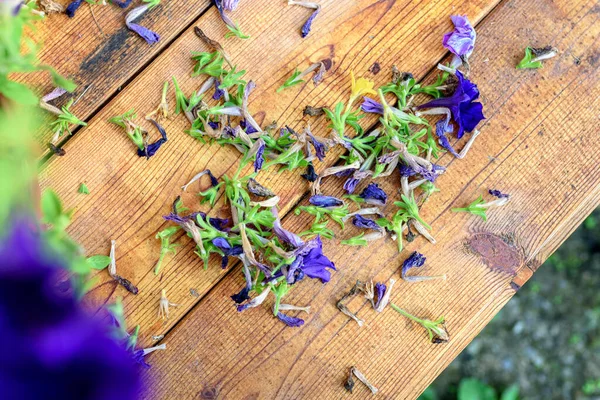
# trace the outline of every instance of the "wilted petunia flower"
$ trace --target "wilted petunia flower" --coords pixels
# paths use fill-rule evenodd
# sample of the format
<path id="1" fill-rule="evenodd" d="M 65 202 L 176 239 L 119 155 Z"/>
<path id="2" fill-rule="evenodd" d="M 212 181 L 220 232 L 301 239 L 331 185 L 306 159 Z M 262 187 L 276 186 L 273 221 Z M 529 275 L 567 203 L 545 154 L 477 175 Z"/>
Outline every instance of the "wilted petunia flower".
<path id="1" fill-rule="evenodd" d="M 70 18 L 74 17 L 76 12 L 81 5 L 83 1 L 84 0 L 74 0 L 67 6 L 65 10 L 65 14 Z"/>
<path id="2" fill-rule="evenodd" d="M 379 283 L 379 282 L 375 284 L 375 288 L 377 295 L 377 300 L 374 307 L 376 309 L 380 307 L 380 304 L 386 291 L 386 285 L 383 283 Z"/>
<path id="3" fill-rule="evenodd" d="M 144 150 L 138 148 L 137 153 L 139 157 L 144 157 L 149 158 L 156 154 L 160 147 L 167 141 L 167 137 L 166 132 L 162 126 L 158 122 L 153 119 L 149 119 L 154 125 L 161 134 L 161 138 L 156 141 L 156 142 L 149 144 L 145 146 Z"/>
<path id="4" fill-rule="evenodd" d="M 343 201 L 337 198 L 332 196 L 318 195 L 313 195 L 309 200 L 310 203 L 316 206 L 321 207 L 336 207 L 344 205 Z"/>
<path id="5" fill-rule="evenodd" d="M 407 276 L 407 272 L 412 268 L 418 268 L 423 266 L 427 258 L 422 254 L 416 251 L 414 251 L 403 263 L 401 274 L 403 280 L 410 282 L 418 282 L 428 280 L 442 279 L 446 280 L 446 275 L 436 276 Z"/>
<path id="6" fill-rule="evenodd" d="M 510 196 L 510 195 L 502 193 L 502 192 L 498 190 L 490 189 L 489 192 L 489 194 L 496 197 L 500 199 L 501 198 L 509 198 Z"/>
<path id="7" fill-rule="evenodd" d="M 460 65 L 461 60 L 467 60 L 470 55 L 473 52 L 476 38 L 476 33 L 466 16 L 455 15 L 450 17 L 454 25 L 454 31 L 445 34 L 442 42 L 444 47 L 456 56 L 455 58 L 458 62 L 453 61 L 453 65 Z"/>
<path id="8" fill-rule="evenodd" d="M 364 199 L 367 204 L 382 206 L 386 204 L 387 200 L 387 195 L 384 190 L 380 188 L 378 184 L 374 183 L 370 183 L 363 191 L 359 196 Z"/>
<path id="9" fill-rule="evenodd" d="M 137 399 L 140 391 L 140 379 L 137 368 L 127 351 L 110 337 L 108 324 L 87 314 L 63 284 L 59 290 L 60 261 L 47 255 L 39 234 L 33 231 L 31 221 L 21 220 L 14 223 L 0 245 L 0 256 L 3 260 L 0 266 L 0 335 L 7 344 L 0 355 L 0 392 L 5 399 L 41 399 L 50 396 L 63 399 Z"/>
<path id="10" fill-rule="evenodd" d="M 222 3 L 223 9 L 227 10 L 228 11 L 234 11 L 237 7 L 239 3 L 240 0 L 223 0 Z"/>
<path id="11" fill-rule="evenodd" d="M 246 286 L 238 293 L 230 296 L 232 299 L 236 304 L 240 304 L 249 299 L 250 299 L 249 293 L 250 289 L 250 288 Z"/>
<path id="12" fill-rule="evenodd" d="M 376 231 L 380 231 L 382 228 L 373 220 L 369 218 L 363 217 L 362 215 L 356 214 L 358 215 L 354 215 L 352 223 L 357 227 L 362 228 L 375 230 Z"/>
<path id="13" fill-rule="evenodd" d="M 299 5 L 307 8 L 311 8 L 315 10 L 306 21 L 303 25 L 301 29 L 301 34 L 302 38 L 307 37 L 310 32 L 313 22 L 317 15 L 319 14 L 321 7 L 319 4 L 313 2 L 301 1 L 292 0 L 288 0 L 288 5 Z"/>
<path id="14" fill-rule="evenodd" d="M 315 171 L 314 166 L 311 161 L 307 166 L 307 170 L 305 174 L 301 174 L 301 176 L 310 182 L 315 182 L 318 177 L 318 176 Z"/>
<path id="15" fill-rule="evenodd" d="M 152 44 L 156 43 L 160 40 L 160 36 L 156 33 L 147 28 L 132 22 L 159 3 L 155 4 L 146 4 L 135 8 L 129 12 L 126 16 L 125 22 L 127 27 L 131 30 L 135 32 L 145 40 L 148 44 Z"/>
<path id="16" fill-rule="evenodd" d="M 214 93 L 212 97 L 214 100 L 218 100 L 222 98 L 225 94 L 225 90 L 219 88 L 220 83 L 218 79 L 215 79 L 214 82 Z"/>
<path id="17" fill-rule="evenodd" d="M 126 0 L 122 1 L 116 0 L 111 0 L 111 2 L 119 7 L 124 9 L 128 7 L 132 2 L 132 0 Z"/>
<path id="18" fill-rule="evenodd" d="M 319 235 L 317 237 L 304 244 L 301 248 L 297 250 L 297 260 L 300 259 L 300 260 L 297 266 L 297 271 L 302 273 L 301 276 L 305 275 L 314 279 L 320 279 L 324 284 L 330 281 L 330 272 L 326 269 L 331 269 L 336 270 L 334 263 L 322 253 L 322 242 Z"/>
<path id="19" fill-rule="evenodd" d="M 303 325 L 305 321 L 303 319 L 289 316 L 280 312 L 277 313 L 277 318 L 281 321 L 285 323 L 287 325 L 291 327 L 299 327 Z"/>
<path id="20" fill-rule="evenodd" d="M 449 109 L 452 117 L 458 127 L 456 135 L 460 140 L 465 131 L 469 132 L 475 129 L 478 123 L 485 118 L 482 111 L 482 104 L 474 101 L 479 98 L 479 92 L 477 86 L 463 76 L 460 71 L 456 71 L 456 76 L 458 80 L 457 86 L 452 96 L 433 100 L 417 107 L 417 109 L 430 108 L 445 108 Z"/>
<path id="21" fill-rule="evenodd" d="M 299 248 L 304 245 L 304 241 L 297 235 L 283 228 L 281 225 L 280 219 L 278 215 L 277 208 L 273 207 L 271 211 L 275 218 L 273 225 L 273 232 L 281 242 L 294 248 Z"/>
<path id="22" fill-rule="evenodd" d="M 362 111 L 368 113 L 373 113 L 383 115 L 384 113 L 384 109 L 382 104 L 370 98 L 364 96 L 363 101 L 363 102 L 361 106 Z"/>

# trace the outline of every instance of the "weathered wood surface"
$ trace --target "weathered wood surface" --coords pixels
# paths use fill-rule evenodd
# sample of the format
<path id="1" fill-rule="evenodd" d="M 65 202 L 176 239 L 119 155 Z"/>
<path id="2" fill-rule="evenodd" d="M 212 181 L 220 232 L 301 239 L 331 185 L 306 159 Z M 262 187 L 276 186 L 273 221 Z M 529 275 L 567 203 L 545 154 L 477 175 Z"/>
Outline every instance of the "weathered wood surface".
<path id="1" fill-rule="evenodd" d="M 472 61 L 474 81 L 479 84 L 488 120 L 467 160 L 441 159 L 450 169 L 439 181 L 440 192 L 425 205 L 423 217 L 432 223 L 439 244 L 432 246 L 419 239 L 398 256 L 391 240 L 377 242 L 364 249 L 348 248 L 330 240 L 325 246 L 339 269 L 328 286 L 306 281 L 289 296 L 291 304 L 311 303 L 313 311 L 302 329 L 288 329 L 269 315 L 268 307 L 237 315 L 228 296 L 240 289 L 243 280 L 237 269 L 226 275 L 215 265 L 204 272 L 188 245 L 166 263 L 160 280 L 151 273 L 160 246 L 152 236 L 163 226 L 160 216 L 167 212 L 182 183 L 207 165 L 218 175 L 236 165 L 236 154 L 228 149 L 199 145 L 180 132 L 185 125 L 181 117 L 166 125 L 171 137 L 164 150 L 148 162 L 137 158 L 129 142 L 105 120 L 135 105 L 142 115 L 157 105 L 162 81 L 174 73 L 187 93 L 199 86 L 201 80 L 188 78 L 191 67 L 187 54 L 202 47 L 188 30 L 93 119 L 87 131 L 67 144 L 68 157 L 54 160 L 42 174 L 42 185 L 56 188 L 67 204 L 78 209 L 71 232 L 91 253 L 107 253 L 110 239 L 118 239 L 118 270 L 141 287 L 139 295 L 124 298 L 130 323 L 141 323 L 147 344 L 151 335 L 167 332 L 168 351 L 152 357 L 148 380 L 153 398 L 190 397 L 217 392 L 224 398 L 336 398 L 344 395 L 342 385 L 349 366 L 357 365 L 388 398 L 413 398 L 458 354 L 557 246 L 598 203 L 597 159 L 600 141 L 591 130 L 598 116 L 598 5 L 594 2 L 511 1 L 502 3 L 478 27 L 479 38 Z M 442 2 L 413 8 L 399 3 L 357 1 L 332 9 L 310 39 L 302 42 L 281 20 L 271 29 L 264 29 L 248 43 L 232 42 L 228 51 L 259 85 L 250 109 L 265 112 L 265 120 L 302 126 L 301 109 L 306 104 L 331 106 L 348 96 L 348 70 L 363 74 L 377 60 L 384 70 L 374 78 L 379 85 L 388 79 L 387 71 L 394 61 L 420 78 L 444 54 L 438 44 L 450 13 L 466 13 L 476 23 L 494 6 L 488 3 L 458 5 Z M 401 261 L 415 248 L 429 256 L 424 273 L 449 275 L 448 282 L 398 283 L 392 300 L 415 314 L 431 318 L 444 314 L 453 339 L 446 345 L 434 346 L 427 343 L 423 331 L 389 309 L 378 315 L 357 298 L 349 306 L 367 321 L 362 329 L 337 312 L 334 303 L 357 279 L 377 278 L 381 282 L 396 274 Z M 331 56 L 334 66 L 321 87 L 292 89 L 275 98 L 273 92 L 295 66 Z M 507 206 L 492 213 L 488 223 L 448 210 L 468 203 L 492 186 L 514 195 Z M 563 52 L 542 71 L 518 71 L 513 69 L 525 46 L 551 43 Z M 267 173 L 261 179 L 282 196 L 286 213 L 308 187 L 296 175 Z M 166 288 L 171 301 L 182 304 L 164 324 L 156 317 L 160 288 Z M 109 283 L 99 287 L 92 296 L 97 302 L 125 292 Z M 292 230 L 303 230 L 308 219 L 291 216 L 284 221 Z M 81 180 L 89 184 L 91 196 L 77 196 L 76 189 Z M 326 193 L 339 192 L 340 182 L 329 181 L 323 186 Z M 486 254 L 483 258 L 465 250 L 466 243 Z M 498 261 L 499 254 L 512 254 L 514 262 Z M 211 11 L 201 18 L 199 25 L 218 16 Z M 315 131 L 325 134 L 325 123 L 312 124 Z M 172 332 L 167 331 L 194 306 Z M 365 388 L 357 386 L 357 396 L 366 396 Z M 195 288 L 201 297 L 191 297 L 188 289 Z M 343 232 L 339 238 L 351 237 L 355 232 Z M 269 52 L 264 42 L 278 47 Z M 194 204 L 192 196 L 186 197 L 188 205 Z M 388 193 L 396 191 L 388 182 Z"/>
<path id="2" fill-rule="evenodd" d="M 59 72 L 75 81 L 79 86 L 72 97 L 77 98 L 86 91 L 72 109 L 79 118 L 85 121 L 107 101 L 112 97 L 184 30 L 211 6 L 210 0 L 185 1 L 181 0 L 167 0 L 139 19 L 139 23 L 159 33 L 161 39 L 157 44 L 149 45 L 140 37 L 125 26 L 125 17 L 128 12 L 142 3 L 134 1 L 128 9 L 122 9 L 112 4 L 90 6 L 84 2 L 72 20 L 63 14 L 51 14 L 42 22 L 36 24 L 35 40 L 43 45 L 39 55 L 42 62 L 55 67 Z M 34 86 L 42 93 L 46 93 L 53 89 L 47 73 L 36 73 L 19 79 Z M 38 132 L 39 142 L 45 145 L 53 134 L 49 129 Z M 218 29 L 219 21 L 215 19 L 213 23 L 220 36 L 224 34 L 226 28 Z M 246 23 L 250 20 L 246 17 L 241 20 Z M 58 1 L 67 5 L 69 1 Z M 234 13 L 234 18 L 238 19 L 238 14 Z"/>
<path id="3" fill-rule="evenodd" d="M 210 168 L 216 176 L 236 170 L 239 154 L 234 148 L 203 145 L 182 132 L 189 124 L 182 115 L 164 124 L 170 139 L 154 158 L 147 161 L 138 157 L 133 146 L 119 128 L 107 122 L 108 118 L 134 107 L 141 116 L 154 109 L 159 102 L 162 83 L 173 75 L 177 77 L 183 90 L 188 94 L 202 85 L 203 79 L 190 77 L 192 66 L 190 51 L 204 49 L 202 44 L 190 29 L 94 118 L 87 129 L 66 144 L 68 157 L 55 158 L 41 174 L 42 186 L 54 187 L 67 205 L 76 209 L 76 218 L 69 230 L 83 245 L 89 254 L 107 254 L 111 238 L 117 241 L 118 270 L 140 288 L 139 296 L 127 296 L 124 301 L 132 323 L 141 323 L 147 336 L 166 333 L 199 299 L 188 294 L 192 288 L 202 297 L 224 274 L 215 258 L 213 267 L 205 271 L 190 245 L 181 248 L 176 256 L 167 258 L 160 278 L 151 272 L 161 246 L 153 236 L 166 225 L 161 217 L 169 212 L 174 198 L 181 193 L 181 186 L 200 170 Z M 349 96 L 349 71 L 367 71 L 376 59 L 388 67 L 416 46 L 422 50 L 402 65 L 422 77 L 445 53 L 438 38 L 451 27 L 447 20 L 452 11 L 447 2 L 425 9 L 414 7 L 411 14 L 405 4 L 373 3 L 366 1 L 347 1 L 347 7 L 330 7 L 334 15 L 324 13 L 312 33 L 314 39 L 302 41 L 298 33 L 300 24 L 293 25 L 285 4 L 277 4 L 279 18 L 269 15 L 277 24 L 249 42 L 234 42 L 227 50 L 240 66 L 248 69 L 247 77 L 255 78 L 258 87 L 251 97 L 250 109 L 256 112 L 258 120 L 277 121 L 301 130 L 306 122 L 301 119 L 304 104 L 333 105 Z M 275 95 L 275 90 L 299 64 L 303 66 L 324 58 L 331 58 L 333 66 L 321 86 L 290 89 Z M 260 180 L 282 197 L 282 216 L 298 201 L 309 187 L 298 172 L 277 174 L 271 171 Z M 105 273 L 100 272 L 100 285 L 90 297 L 99 303 L 126 293 L 109 281 Z M 162 288 L 166 288 L 172 302 L 183 304 L 173 311 L 172 319 L 163 324 L 157 317 L 157 300 Z M 412 21 L 407 28 L 423 23 L 423 29 L 436 28 L 422 42 L 416 39 L 423 34 L 415 31 L 403 40 L 403 30 L 396 31 L 400 21 Z M 463 7 L 476 19 L 484 15 L 491 5 L 474 4 Z M 219 18 L 211 9 L 198 24 L 210 35 L 216 33 L 203 21 Z M 183 199 L 188 206 L 197 207 L 197 198 L 193 193 L 199 186 L 194 184 Z M 329 131 L 323 118 L 313 124 L 314 133 L 324 135 Z M 77 188 L 84 180 L 92 193 L 87 196 L 78 195 Z M 374 77 L 379 85 L 391 79 L 389 73 L 382 72 Z M 399 43 L 392 45 L 383 39 L 390 36 L 399 37 Z M 379 37 L 369 38 L 371 30 L 381 32 Z M 217 204 L 213 212 L 218 213 L 221 205 Z M 269 48 L 264 47 L 265 42 L 275 44 Z M 327 164 L 336 162 L 333 154 Z"/>

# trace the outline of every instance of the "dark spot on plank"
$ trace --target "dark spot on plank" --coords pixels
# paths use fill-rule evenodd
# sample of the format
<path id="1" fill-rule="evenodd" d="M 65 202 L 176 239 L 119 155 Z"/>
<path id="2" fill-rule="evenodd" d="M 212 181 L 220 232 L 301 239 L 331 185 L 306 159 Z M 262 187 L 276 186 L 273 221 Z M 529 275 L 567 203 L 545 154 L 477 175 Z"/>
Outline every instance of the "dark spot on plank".
<path id="1" fill-rule="evenodd" d="M 510 284 L 511 288 L 516 292 L 517 291 L 522 287 L 513 281 L 511 281 Z"/>
<path id="2" fill-rule="evenodd" d="M 217 399 L 219 392 L 218 388 L 217 387 L 213 387 L 207 386 L 209 387 L 204 387 L 200 393 L 199 394 L 201 399 L 212 400 Z"/>
<path id="3" fill-rule="evenodd" d="M 332 62 L 331 58 L 327 58 L 322 60 L 321 60 L 327 72 L 328 71 L 330 70 L 332 66 Z"/>
<path id="4" fill-rule="evenodd" d="M 370 67 L 369 71 L 374 75 L 376 75 L 381 71 L 381 67 L 379 63 L 378 62 L 374 62 L 374 64 Z"/>
<path id="5" fill-rule="evenodd" d="M 106 72 L 107 64 L 112 64 L 110 60 L 121 61 L 126 55 L 127 51 L 132 45 L 126 41 L 131 32 L 125 27 L 123 27 L 116 32 L 107 40 L 97 47 L 95 51 L 86 57 L 81 63 L 79 75 L 93 74 L 99 72 Z M 118 57 L 114 57 L 119 53 L 120 53 Z"/>
<path id="6" fill-rule="evenodd" d="M 194 297 L 199 297 L 199 295 L 196 289 L 192 288 L 190 290 L 190 294 Z"/>
<path id="7" fill-rule="evenodd" d="M 465 244 L 470 252 L 481 257 L 484 264 L 493 271 L 497 271 L 515 274 L 518 268 L 522 263 L 522 257 L 519 249 L 515 246 L 513 241 L 507 240 L 507 237 L 503 237 L 490 233 L 479 233 L 473 235 Z"/>

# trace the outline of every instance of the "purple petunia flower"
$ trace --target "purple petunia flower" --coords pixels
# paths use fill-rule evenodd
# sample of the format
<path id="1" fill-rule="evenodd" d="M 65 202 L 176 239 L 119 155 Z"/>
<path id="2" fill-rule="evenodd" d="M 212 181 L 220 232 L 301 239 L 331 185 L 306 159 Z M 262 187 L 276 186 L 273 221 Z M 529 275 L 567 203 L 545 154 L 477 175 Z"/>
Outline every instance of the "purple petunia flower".
<path id="1" fill-rule="evenodd" d="M 489 192 L 489 194 L 498 198 L 509 198 L 510 196 L 509 194 L 505 194 L 498 190 L 490 189 Z"/>
<path id="2" fill-rule="evenodd" d="M 445 167 L 436 164 L 432 164 L 432 166 L 431 170 L 424 168 L 418 172 L 424 177 L 422 178 L 426 179 L 431 182 L 435 182 L 435 181 L 439 176 L 445 172 Z"/>
<path id="3" fill-rule="evenodd" d="M 352 194 L 360 181 L 361 180 L 356 178 L 352 177 L 346 180 L 343 186 L 343 188 L 348 194 Z"/>
<path id="4" fill-rule="evenodd" d="M 278 239 L 282 242 L 294 248 L 298 248 L 302 247 L 305 243 L 298 235 L 283 228 L 281 225 L 280 219 L 277 212 L 277 210 L 274 206 L 271 211 L 275 218 L 273 225 L 273 232 Z"/>
<path id="5" fill-rule="evenodd" d="M 469 132 L 475 129 L 478 123 L 485 118 L 482 111 L 482 104 L 474 101 L 479 98 L 479 92 L 477 86 L 463 76 L 461 72 L 457 70 L 456 75 L 458 82 L 457 86 L 452 96 L 444 98 L 435 99 L 417 107 L 417 109 L 430 108 L 436 108 L 440 107 L 449 109 L 453 119 L 456 123 L 458 127 L 456 135 L 460 140 L 465 131 Z"/>
<path id="6" fill-rule="evenodd" d="M 145 40 L 149 44 L 155 44 L 160 40 L 160 36 L 156 33 L 147 28 L 137 24 L 133 23 L 128 23 L 127 26 L 129 29 L 135 32 Z"/>
<path id="7" fill-rule="evenodd" d="M 123 9 L 127 8 L 132 2 L 132 0 L 125 0 L 121 2 L 122 1 L 115 0 L 111 0 L 112 3 Z"/>
<path id="8" fill-rule="evenodd" d="M 278 312 L 277 317 L 280 321 L 284 322 L 287 326 L 294 327 L 299 327 L 303 325 L 305 321 L 303 319 L 289 316 L 280 312 Z"/>
<path id="9" fill-rule="evenodd" d="M 331 269 L 336 270 L 334 263 L 322 253 L 322 242 L 319 235 L 317 237 L 306 243 L 303 247 L 298 250 L 297 258 L 301 257 L 302 259 L 298 269 L 304 274 L 310 278 L 319 279 L 324 283 L 330 282 L 330 273 L 327 269 Z M 309 248 L 308 252 L 305 251 Z"/>
<path id="10" fill-rule="evenodd" d="M 368 113 L 373 113 L 382 115 L 384 114 L 384 110 L 383 105 L 378 102 L 367 97 L 363 97 L 363 102 L 361 106 L 362 111 Z"/>
<path id="11" fill-rule="evenodd" d="M 254 171 L 256 172 L 262 168 L 264 161 L 264 153 L 266 146 L 265 142 L 263 140 L 259 145 L 257 150 L 256 152 L 254 164 Z"/>
<path id="12" fill-rule="evenodd" d="M 402 269 L 401 273 L 403 277 L 409 269 L 416 267 L 422 267 L 426 261 L 426 257 L 422 254 L 416 251 L 415 250 L 403 263 Z"/>
<path id="13" fill-rule="evenodd" d="M 379 282 L 375 284 L 375 287 L 377 295 L 377 300 L 375 304 L 375 309 L 379 308 L 379 306 L 384 295 L 386 290 L 386 285 L 383 283 L 379 283 Z"/>
<path id="14" fill-rule="evenodd" d="M 246 286 L 238 293 L 230 296 L 232 299 L 236 304 L 240 304 L 249 299 L 250 299 L 249 293 L 250 289 Z"/>
<path id="15" fill-rule="evenodd" d="M 67 6 L 65 10 L 65 14 L 70 18 L 74 17 L 76 12 L 81 5 L 83 1 L 84 0 L 74 0 Z"/>
<path id="16" fill-rule="evenodd" d="M 310 203 L 316 206 L 321 207 L 336 207 L 340 206 L 344 204 L 343 201 L 337 198 L 332 196 L 318 195 L 313 195 L 309 200 Z"/>
<path id="17" fill-rule="evenodd" d="M 357 227 L 367 229 L 371 229 L 377 231 L 381 231 L 382 228 L 373 220 L 368 218 L 366 218 L 361 215 L 358 214 L 353 217 L 353 219 L 352 223 Z"/>
<path id="18" fill-rule="evenodd" d="M 316 18 L 320 11 L 320 7 L 318 7 L 310 16 L 307 20 L 303 25 L 301 29 L 301 34 L 302 38 L 306 38 L 310 32 L 312 24 L 315 18 Z"/>
<path id="19" fill-rule="evenodd" d="M 315 182 L 318 177 L 318 176 L 315 171 L 314 166 L 311 161 L 307 166 L 307 169 L 305 174 L 301 174 L 301 176 L 305 179 L 310 182 Z"/>
<path id="20" fill-rule="evenodd" d="M 242 119 L 239 124 L 242 129 L 248 134 L 250 134 L 258 132 L 252 125 L 247 123 L 246 119 Z"/>
<path id="21" fill-rule="evenodd" d="M 150 5 L 144 5 L 131 10 L 126 16 L 126 26 L 131 30 L 135 32 L 145 40 L 148 44 L 152 44 L 156 43 L 160 40 L 160 36 L 156 33 L 147 28 L 132 22 L 148 11 L 150 9 Z"/>
<path id="22" fill-rule="evenodd" d="M 438 137 L 439 144 L 445 149 L 455 156 L 455 157 L 459 157 L 459 155 L 450 143 L 448 139 L 445 134 L 451 132 L 452 132 L 452 127 L 448 123 L 446 119 L 442 119 L 436 123 L 436 134 Z"/>
<path id="23" fill-rule="evenodd" d="M 29 220 L 16 220 L 8 229 L 0 244 L 0 335 L 7 345 L 0 355 L 0 392 L 5 399 L 38 399 L 52 397 L 64 399 L 106 399 L 110 398 L 129 399 L 138 398 L 141 383 L 138 370 L 129 353 L 109 335 L 110 328 L 107 322 L 89 315 L 75 299 L 69 284 L 58 283 L 65 272 L 61 267 L 61 260 L 48 255 L 39 233 Z"/>
<path id="24" fill-rule="evenodd" d="M 450 17 L 454 25 L 454 31 L 445 34 L 442 42 L 444 47 L 448 49 L 452 53 L 458 57 L 464 57 L 468 58 L 471 54 L 474 48 L 476 36 L 476 32 L 468 20 L 466 16 L 455 15 Z"/>
<path id="25" fill-rule="evenodd" d="M 167 137 L 166 132 L 162 126 L 158 122 L 151 118 L 150 120 L 161 134 L 161 138 L 155 142 L 146 146 L 144 150 L 138 148 L 137 153 L 139 157 L 145 157 L 149 158 L 156 154 L 160 147 L 167 141 Z"/>
<path id="26" fill-rule="evenodd" d="M 327 148 L 325 144 L 321 142 L 318 141 L 311 132 L 307 128 L 306 132 L 309 138 L 309 140 L 313 146 L 315 150 L 317 158 L 320 160 L 318 161 L 323 161 L 326 155 Z"/>
<path id="27" fill-rule="evenodd" d="M 214 93 L 212 97 L 214 100 L 218 100 L 222 98 L 225 94 L 225 93 L 224 89 L 220 89 L 219 87 L 220 83 L 218 79 L 215 79 L 214 82 Z"/>
<path id="28" fill-rule="evenodd" d="M 398 166 L 400 174 L 403 177 L 409 177 L 413 176 L 417 174 L 417 172 L 407 165 L 402 163 L 401 162 Z"/>
<path id="29" fill-rule="evenodd" d="M 380 188 L 378 184 L 374 183 L 370 183 L 363 191 L 359 196 L 364 199 L 366 203 L 381 206 L 385 205 L 387 201 L 387 195 L 384 190 Z"/>
<path id="30" fill-rule="evenodd" d="M 223 9 L 229 11 L 234 11 L 237 7 L 239 3 L 240 0 L 223 0 L 222 3 Z"/>

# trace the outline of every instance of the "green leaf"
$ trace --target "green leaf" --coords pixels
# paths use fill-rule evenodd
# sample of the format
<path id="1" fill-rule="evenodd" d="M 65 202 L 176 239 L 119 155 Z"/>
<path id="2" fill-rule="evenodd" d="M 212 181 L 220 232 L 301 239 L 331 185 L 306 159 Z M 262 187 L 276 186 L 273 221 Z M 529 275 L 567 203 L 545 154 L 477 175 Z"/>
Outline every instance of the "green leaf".
<path id="1" fill-rule="evenodd" d="M 73 92 L 77 87 L 77 85 L 72 81 L 64 77 L 57 72 L 52 68 L 47 69 L 51 75 L 52 80 L 54 85 L 62 88 L 68 91 L 69 92 Z"/>
<path id="2" fill-rule="evenodd" d="M 519 398 L 519 392 L 520 390 L 518 386 L 519 385 L 513 384 L 503 391 L 500 400 L 518 400 Z"/>
<path id="3" fill-rule="evenodd" d="M 524 57 L 519 63 L 516 67 L 518 69 L 538 69 L 543 67 L 541 61 L 538 61 L 532 62 L 534 55 L 531 48 L 527 47 L 525 50 L 525 55 Z"/>
<path id="4" fill-rule="evenodd" d="M 78 193 L 83 194 L 90 194 L 90 193 L 89 189 L 85 183 L 81 183 L 78 189 Z"/>
<path id="5" fill-rule="evenodd" d="M 458 390 L 457 400 L 497 400 L 497 396 L 496 392 L 493 388 L 478 380 L 474 378 L 466 378 L 468 379 L 463 379 L 460 383 Z"/>
<path id="6" fill-rule="evenodd" d="M 110 264 L 111 260 L 109 256 L 103 255 L 95 255 L 87 258 L 86 261 L 89 267 L 98 270 L 102 270 L 108 266 Z"/>
<path id="7" fill-rule="evenodd" d="M 41 199 L 41 209 L 43 216 L 43 222 L 48 223 L 52 223 L 58 219 L 61 215 L 63 210 L 61 202 L 55 192 L 50 189 L 46 189 L 43 193 Z"/>
<path id="8" fill-rule="evenodd" d="M 9 99 L 21 104 L 28 105 L 36 105 L 38 102 L 38 97 L 26 86 L 22 84 L 3 78 L 0 81 L 0 93 Z"/>

